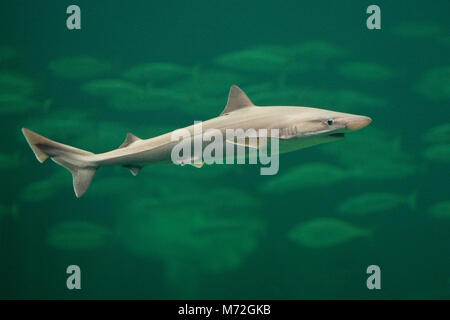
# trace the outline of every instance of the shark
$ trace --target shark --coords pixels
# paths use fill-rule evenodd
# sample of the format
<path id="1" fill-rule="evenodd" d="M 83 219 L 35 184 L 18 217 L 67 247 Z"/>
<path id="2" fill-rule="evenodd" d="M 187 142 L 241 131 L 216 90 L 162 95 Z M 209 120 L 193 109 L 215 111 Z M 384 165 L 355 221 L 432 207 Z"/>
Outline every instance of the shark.
<path id="1" fill-rule="evenodd" d="M 332 142 L 344 138 L 345 134 L 365 127 L 372 122 L 370 117 L 339 112 L 317 108 L 297 106 L 256 106 L 238 86 L 232 85 L 229 92 L 227 104 L 221 114 L 202 123 L 204 129 L 216 129 L 224 132 L 228 129 L 255 129 L 278 130 L 279 153 L 286 153 L 324 143 Z M 97 154 L 68 145 L 51 140 L 26 128 L 22 128 L 22 132 L 38 161 L 42 163 L 49 158 L 70 171 L 73 177 L 73 187 L 77 198 L 81 197 L 87 190 L 98 168 L 109 166 L 122 166 L 129 169 L 135 177 L 143 166 L 158 163 L 170 162 L 172 149 L 179 142 L 173 140 L 172 135 L 175 130 L 149 139 L 142 139 L 128 132 L 125 141 L 115 150 Z M 182 128 L 193 135 L 195 125 Z M 186 163 L 201 167 L 188 159 Z M 249 148 L 256 147 L 248 143 Z"/>

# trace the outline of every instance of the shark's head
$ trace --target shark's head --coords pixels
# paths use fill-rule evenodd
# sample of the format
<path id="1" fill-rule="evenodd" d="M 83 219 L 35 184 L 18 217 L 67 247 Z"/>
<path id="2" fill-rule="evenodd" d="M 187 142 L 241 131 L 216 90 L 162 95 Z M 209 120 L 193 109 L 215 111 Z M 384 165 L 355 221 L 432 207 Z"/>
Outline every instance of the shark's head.
<path id="1" fill-rule="evenodd" d="M 345 113 L 336 112 L 324 109 L 308 108 L 297 108 L 296 112 L 291 112 L 287 120 L 281 128 L 280 134 L 280 138 L 290 140 L 295 144 L 299 144 L 299 148 L 330 142 L 344 138 L 346 133 L 361 129 L 369 125 L 372 121 L 370 117 Z"/>
<path id="2" fill-rule="evenodd" d="M 307 120 L 307 127 L 309 127 L 310 132 L 304 132 L 305 135 L 311 134 L 317 136 L 322 136 L 322 135 L 335 138 L 343 138 L 346 133 L 362 129 L 371 123 L 371 118 L 366 116 L 343 113 L 320 109 L 315 109 L 314 116 Z"/>

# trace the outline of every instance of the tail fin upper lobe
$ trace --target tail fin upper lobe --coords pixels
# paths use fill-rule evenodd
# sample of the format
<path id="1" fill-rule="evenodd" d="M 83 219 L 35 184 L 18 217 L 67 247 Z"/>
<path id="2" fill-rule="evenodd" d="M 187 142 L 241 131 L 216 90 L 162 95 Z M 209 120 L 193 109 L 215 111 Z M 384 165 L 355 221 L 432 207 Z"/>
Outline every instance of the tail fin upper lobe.
<path id="1" fill-rule="evenodd" d="M 87 190 L 98 167 L 89 163 L 85 158 L 89 156 L 94 154 L 93 153 L 50 140 L 28 129 L 23 128 L 22 131 L 27 141 L 37 158 L 41 163 L 50 157 L 54 162 L 66 168 L 72 173 L 74 190 L 77 197 L 81 197 Z"/>

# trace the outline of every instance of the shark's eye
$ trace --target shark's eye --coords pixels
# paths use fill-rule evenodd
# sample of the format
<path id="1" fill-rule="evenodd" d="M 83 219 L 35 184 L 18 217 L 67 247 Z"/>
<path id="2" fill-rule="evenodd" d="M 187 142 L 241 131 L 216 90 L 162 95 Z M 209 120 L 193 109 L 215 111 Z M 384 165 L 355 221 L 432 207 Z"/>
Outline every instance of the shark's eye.
<path id="1" fill-rule="evenodd" d="M 330 126 L 334 124 L 334 120 L 332 119 L 328 119 L 327 122 L 328 125 Z"/>

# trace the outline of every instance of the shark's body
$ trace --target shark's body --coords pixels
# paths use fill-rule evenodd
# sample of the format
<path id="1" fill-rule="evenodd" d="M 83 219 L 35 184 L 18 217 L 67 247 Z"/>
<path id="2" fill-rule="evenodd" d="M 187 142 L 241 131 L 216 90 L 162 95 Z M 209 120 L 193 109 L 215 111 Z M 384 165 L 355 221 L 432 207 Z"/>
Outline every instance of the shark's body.
<path id="1" fill-rule="evenodd" d="M 226 138 L 226 129 L 253 129 L 257 131 L 261 129 L 267 129 L 269 133 L 271 129 L 279 129 L 280 152 L 288 152 L 318 144 L 332 141 L 342 138 L 345 132 L 357 130 L 368 125 L 372 121 L 368 117 L 336 112 L 317 108 L 284 106 L 258 107 L 254 105 L 241 89 L 236 86 L 231 86 L 227 105 L 221 115 L 201 123 L 203 133 L 209 129 L 219 129 Z M 129 168 L 135 176 L 142 166 L 154 163 L 171 161 L 172 148 L 179 142 L 173 140 L 171 132 L 152 138 L 143 140 L 129 133 L 124 143 L 117 149 L 104 153 L 96 154 L 56 142 L 39 135 L 23 127 L 23 133 L 33 151 L 40 162 L 44 161 L 49 157 L 72 172 L 75 194 L 79 197 L 86 191 L 97 169 L 102 166 L 120 165 Z M 190 134 L 194 135 L 194 125 L 185 128 Z"/>

